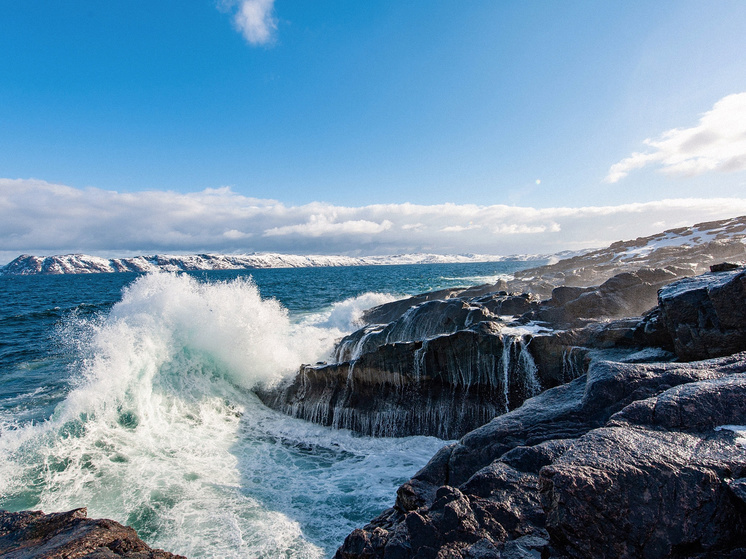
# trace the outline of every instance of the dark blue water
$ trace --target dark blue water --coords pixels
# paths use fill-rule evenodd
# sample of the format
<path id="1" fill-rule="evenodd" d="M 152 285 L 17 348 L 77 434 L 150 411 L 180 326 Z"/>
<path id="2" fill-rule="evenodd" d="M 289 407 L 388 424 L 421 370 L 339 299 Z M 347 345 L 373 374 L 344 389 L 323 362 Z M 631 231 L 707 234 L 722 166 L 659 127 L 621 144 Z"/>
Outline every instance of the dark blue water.
<path id="1" fill-rule="evenodd" d="M 346 533 L 390 505 L 396 486 L 412 475 L 443 443 L 430 438 L 375 440 L 311 425 L 266 410 L 250 392 L 251 386 L 271 384 L 293 373 L 301 363 L 325 357 L 338 337 L 350 331 L 355 313 L 391 297 L 443 288 L 484 283 L 536 263 L 518 261 L 480 264 L 386 266 L 201 272 L 188 275 L 107 274 L 17 277 L 0 276 L 0 508 L 61 510 L 88 505 L 90 515 L 109 517 L 134 526 L 148 542 L 191 557 L 322 557 L 331 555 Z"/>

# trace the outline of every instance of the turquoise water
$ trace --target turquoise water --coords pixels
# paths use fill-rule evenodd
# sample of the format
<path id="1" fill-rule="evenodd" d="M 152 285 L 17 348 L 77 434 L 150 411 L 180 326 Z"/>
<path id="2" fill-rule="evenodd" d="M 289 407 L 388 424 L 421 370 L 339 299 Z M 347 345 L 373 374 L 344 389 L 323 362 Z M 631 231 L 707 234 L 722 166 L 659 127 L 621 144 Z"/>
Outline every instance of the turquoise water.
<path id="1" fill-rule="evenodd" d="M 396 487 L 420 468 L 444 442 L 433 438 L 371 439 L 289 418 L 265 408 L 250 390 L 255 386 L 270 386 L 294 374 L 300 364 L 325 359 L 335 340 L 354 329 L 356 319 L 364 309 L 401 296 L 439 288 L 484 283 L 536 263 L 511 261 L 486 264 L 424 265 L 205 272 L 192 274 L 106 274 L 58 276 L 0 277 L 0 509 L 42 509 L 49 512 L 87 506 L 91 517 L 108 517 L 133 526 L 149 544 L 192 557 L 328 557 L 348 533 L 392 504 Z"/>

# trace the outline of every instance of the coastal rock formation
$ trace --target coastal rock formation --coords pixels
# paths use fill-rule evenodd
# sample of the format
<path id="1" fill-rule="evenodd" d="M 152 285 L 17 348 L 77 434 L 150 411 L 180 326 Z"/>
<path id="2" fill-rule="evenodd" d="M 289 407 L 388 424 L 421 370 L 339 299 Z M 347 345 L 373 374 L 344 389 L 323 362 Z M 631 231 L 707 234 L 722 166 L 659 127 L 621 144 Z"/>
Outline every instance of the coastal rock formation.
<path id="1" fill-rule="evenodd" d="M 259 392 L 260 398 L 269 406 L 291 415 L 319 423 L 375 436 L 400 436 L 424 434 L 453 440 L 494 417 L 518 406 L 524 401 L 547 387 L 560 384 L 582 372 L 581 353 L 567 356 L 544 374 L 536 365 L 530 349 L 530 337 L 503 334 L 490 322 L 479 322 L 476 327 L 422 341 L 386 343 L 364 353 L 354 360 L 328 365 L 304 366 L 291 384 L 280 390 Z"/>
<path id="2" fill-rule="evenodd" d="M 657 307 L 642 317 L 587 323 L 584 327 L 533 334 L 530 344 L 537 370 L 548 371 L 571 350 L 581 352 L 588 372 L 526 400 L 521 407 L 500 415 L 439 451 L 421 471 L 398 489 L 395 505 L 363 528 L 351 533 L 337 552 L 337 559 L 388 557 L 535 558 L 732 558 L 746 555 L 746 352 L 746 320 L 746 268 L 726 263 L 701 276 L 677 280 L 660 289 Z M 566 306 L 601 288 L 556 288 L 551 299 L 534 306 L 528 315 L 549 318 L 556 324 L 569 323 Z M 620 284 L 634 287 L 642 284 L 625 272 Z M 683 362 L 662 363 L 672 356 L 671 351 Z M 718 359 L 692 360 L 720 354 Z"/>
<path id="3" fill-rule="evenodd" d="M 551 299 L 543 302 L 528 294 L 510 295 L 489 285 L 462 290 L 446 290 L 381 305 L 365 313 L 365 320 L 392 319 L 388 324 L 369 324 L 339 341 L 332 364 L 304 365 L 293 382 L 278 389 L 257 392 L 266 405 L 298 418 L 374 436 L 432 435 L 447 439 L 460 437 L 499 414 L 514 409 L 543 390 L 568 382 L 586 371 L 590 350 L 621 348 L 630 351 L 656 345 L 669 350 L 671 342 L 651 325 L 660 325 L 649 320 L 647 329 L 640 326 L 640 319 L 608 321 L 614 317 L 635 315 L 655 304 L 657 289 L 673 276 L 666 271 L 645 269 L 611 278 L 596 288 L 555 288 Z M 632 359 L 661 359 L 661 352 Z"/>
<path id="4" fill-rule="evenodd" d="M 508 557 L 577 558 L 618 557 L 738 557 L 746 553 L 746 505 L 743 488 L 746 483 L 746 452 L 732 430 L 746 421 L 746 353 L 697 363 L 633 364 L 593 361 L 586 376 L 546 391 L 439 451 L 422 470 L 398 490 L 396 504 L 368 525 L 351 533 L 335 555 L 339 559 L 390 557 L 504 558 Z"/>
<path id="5" fill-rule="evenodd" d="M 114 559 L 118 558 L 133 559 L 185 559 L 184 557 L 148 547 L 137 535 L 134 530 L 111 520 L 96 520 L 87 518 L 87 512 L 85 507 L 67 512 L 45 514 L 40 511 L 9 512 L 0 510 L 0 556 L 10 559 L 78 559 Z"/>
<path id="6" fill-rule="evenodd" d="M 676 280 L 678 276 L 669 270 L 662 269 L 643 268 L 632 272 L 622 272 L 608 279 L 599 286 L 581 287 L 560 286 L 552 290 L 551 298 L 538 308 L 532 318 L 551 323 L 554 327 L 571 326 L 587 323 L 588 320 L 595 320 L 639 316 L 656 306 L 658 290 Z"/>
<path id="7" fill-rule="evenodd" d="M 703 359 L 731 354 L 746 347 L 746 270 L 737 267 L 734 269 L 711 273 L 679 281 L 662 289 L 659 296 L 659 305 L 662 319 L 672 337 L 677 355 L 681 360 L 690 360 Z"/>
<path id="8" fill-rule="evenodd" d="M 616 352 L 610 358 L 628 362 L 686 361 L 726 355 L 746 349 L 746 269 L 737 267 L 668 283 L 675 276 L 664 269 L 646 269 L 618 274 L 597 287 L 557 287 L 549 300 L 541 301 L 532 296 L 490 292 L 490 286 L 436 292 L 443 298 L 433 299 L 428 294 L 379 306 L 367 312 L 367 319 L 393 318 L 388 324 L 370 324 L 339 341 L 332 364 L 304 365 L 294 381 L 278 389 L 257 392 L 266 405 L 299 418 L 375 436 L 433 435 L 446 439 L 458 438 L 499 414 L 512 410 L 543 390 L 563 384 L 585 373 L 592 356 L 602 359 L 604 350 Z"/>

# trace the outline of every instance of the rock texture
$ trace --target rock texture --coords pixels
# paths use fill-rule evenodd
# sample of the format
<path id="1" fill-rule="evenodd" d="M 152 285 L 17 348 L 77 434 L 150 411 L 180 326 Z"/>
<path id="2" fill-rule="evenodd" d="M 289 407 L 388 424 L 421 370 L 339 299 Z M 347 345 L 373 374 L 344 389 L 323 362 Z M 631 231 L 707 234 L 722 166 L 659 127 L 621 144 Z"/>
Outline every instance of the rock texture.
<path id="1" fill-rule="evenodd" d="M 731 432 L 718 426 L 746 424 L 746 354 L 739 355 L 698 363 L 632 364 L 594 361 L 586 376 L 544 392 L 441 450 L 415 477 L 399 489 L 395 505 L 365 527 L 350 534 L 335 556 L 339 559 L 386 557 L 521 558 L 674 557 L 742 557 L 746 551 L 746 511 L 743 488 L 746 483 L 746 453 Z"/>
<path id="2" fill-rule="evenodd" d="M 579 354 L 558 363 L 544 375 L 537 367 L 530 350 L 530 342 L 524 337 L 503 335 L 492 329 L 492 323 L 480 322 L 477 327 L 422 341 L 383 344 L 363 354 L 354 361 L 318 366 L 304 366 L 292 384 L 281 390 L 258 393 L 267 405 L 291 415 L 319 423 L 375 436 L 400 436 L 423 434 L 453 439 L 483 424 L 491 418 L 517 406 L 546 387 L 557 385 L 582 370 Z"/>
<path id="3" fill-rule="evenodd" d="M 395 505 L 366 526 L 351 533 L 336 554 L 337 559 L 368 558 L 650 558 L 746 558 L 746 388 L 746 352 L 746 327 L 746 267 L 724 264 L 701 276 L 677 280 L 660 289 L 657 307 L 640 318 L 626 318 L 587 323 L 583 327 L 533 334 L 530 344 L 537 370 L 550 371 L 572 351 L 582 352 L 587 372 L 578 369 L 575 379 L 542 392 L 443 448 L 424 468 L 398 490 Z M 568 312 L 583 297 L 603 291 L 599 288 L 564 287 L 554 290 L 552 299 L 533 305 L 528 315 L 568 325 L 582 323 L 580 315 Z M 609 285 L 640 287 L 639 275 L 625 273 Z M 611 306 L 593 304 L 604 312 L 623 307 L 617 298 Z M 672 350 L 681 362 L 655 362 L 669 355 Z"/>
<path id="4" fill-rule="evenodd" d="M 677 276 L 664 269 L 644 269 L 619 274 L 594 287 L 556 287 L 544 302 L 529 294 L 512 295 L 488 285 L 462 290 L 446 290 L 382 305 L 367 312 L 367 320 L 393 319 L 387 324 L 370 324 L 339 341 L 332 364 L 304 365 L 293 382 L 273 391 L 259 391 L 259 396 L 268 406 L 303 419 L 375 436 L 433 435 L 447 439 L 458 438 L 497 415 L 513 409 L 541 391 L 569 381 L 584 373 L 592 356 L 603 350 L 616 350 L 615 360 L 643 362 L 668 361 L 675 357 L 683 362 L 726 355 L 746 349 L 746 268 L 735 265 L 719 265 L 721 271 L 673 281 Z"/>
<path id="5" fill-rule="evenodd" d="M 694 360 L 731 354 L 746 347 L 746 270 L 738 267 L 733 269 L 715 272 L 677 282 L 662 289 L 659 296 L 659 305 L 662 319 L 673 339 L 677 356 L 683 360 Z"/>
<path id="6" fill-rule="evenodd" d="M 528 294 L 511 295 L 503 291 L 493 292 L 494 286 L 481 286 L 464 290 L 445 290 L 379 306 L 367 312 L 367 320 L 392 319 L 388 324 L 371 324 L 340 340 L 332 364 L 304 365 L 293 382 L 279 389 L 257 392 L 266 405 L 296 417 L 373 436 L 433 435 L 446 439 L 458 438 L 500 414 L 517 407 L 541 391 L 569 381 L 584 373 L 592 350 L 622 349 L 630 353 L 648 347 L 673 348 L 661 322 L 648 318 L 643 327 L 638 319 L 609 319 L 637 315 L 655 305 L 657 290 L 675 276 L 664 270 L 643 269 L 614 276 L 600 286 L 588 288 L 555 287 L 551 299 L 543 302 Z M 631 358 L 636 359 L 668 359 L 664 351 Z"/>
<path id="7" fill-rule="evenodd" d="M 88 519 L 86 509 L 82 508 L 66 512 L 46 514 L 40 511 L 9 512 L 0 510 L 0 557 L 11 559 L 75 559 L 79 558 L 92 559 L 185 559 L 184 557 L 148 547 L 137 535 L 135 530 L 110 520 L 100 520 Z"/>
<path id="8" fill-rule="evenodd" d="M 727 260 L 732 261 L 746 261 L 746 216 L 702 223 L 692 226 L 669 230 L 652 236 L 617 242 L 606 248 L 589 252 L 562 260 L 554 264 L 515 272 L 515 280 L 502 288 L 510 291 L 526 291 L 548 296 L 547 286 L 583 286 L 598 285 L 615 275 L 625 272 L 632 272 L 644 267 L 664 269 L 678 277 L 697 275 L 707 271 L 710 265 Z"/>

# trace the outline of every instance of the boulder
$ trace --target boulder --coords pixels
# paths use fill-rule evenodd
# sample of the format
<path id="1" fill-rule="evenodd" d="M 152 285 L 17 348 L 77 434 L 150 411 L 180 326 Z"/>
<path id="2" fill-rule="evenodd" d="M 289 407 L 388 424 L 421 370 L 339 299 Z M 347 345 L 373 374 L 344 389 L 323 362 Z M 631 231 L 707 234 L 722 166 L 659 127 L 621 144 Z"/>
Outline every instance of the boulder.
<path id="1" fill-rule="evenodd" d="M 692 278 L 686 278 L 670 284 L 661 290 L 658 297 L 661 316 L 672 339 L 676 355 L 682 360 L 696 360 L 726 355 L 742 350 L 746 347 L 746 268 L 740 267 L 734 270 L 705 274 Z"/>
<path id="2" fill-rule="evenodd" d="M 395 506 L 349 536 L 337 552 L 337 559 L 388 557 L 540 557 L 544 558 L 649 557 L 736 557 L 743 555 L 746 532 L 746 454 L 733 433 L 718 426 L 746 424 L 746 354 L 695 363 L 633 364 L 593 361 L 587 375 L 546 391 L 442 449 L 416 476 L 399 489 Z"/>
<path id="3" fill-rule="evenodd" d="M 610 419 L 605 427 L 594 430 L 579 439 L 567 452 L 541 472 L 540 491 L 546 513 L 546 527 L 551 537 L 571 557 L 655 558 L 687 555 L 693 552 L 712 553 L 746 548 L 746 515 L 731 486 L 733 481 L 746 477 L 746 449 L 736 442 L 732 432 L 715 429 L 722 425 L 741 424 L 746 420 L 746 374 L 732 376 L 675 387 L 657 396 L 631 404 Z"/>
<path id="4" fill-rule="evenodd" d="M 184 557 L 148 547 L 137 535 L 134 529 L 106 519 L 88 519 L 85 507 L 66 512 L 45 514 L 41 511 L 8 512 L 0 510 L 0 556 L 10 559 L 69 559 L 76 558 L 99 559 L 185 559 Z"/>

